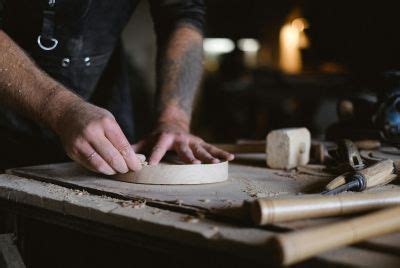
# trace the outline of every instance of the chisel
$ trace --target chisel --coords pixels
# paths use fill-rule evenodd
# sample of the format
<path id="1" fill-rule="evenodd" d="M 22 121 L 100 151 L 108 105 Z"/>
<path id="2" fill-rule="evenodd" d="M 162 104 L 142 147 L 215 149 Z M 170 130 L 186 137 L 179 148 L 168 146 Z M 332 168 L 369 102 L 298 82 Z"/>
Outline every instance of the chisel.
<path id="1" fill-rule="evenodd" d="M 336 178 L 332 181 L 326 186 L 326 191 L 322 192 L 323 195 L 336 194 L 349 190 L 356 191 L 360 191 L 380 185 L 384 185 L 389 183 L 394 180 L 397 176 L 397 170 L 396 165 L 391 159 L 386 159 L 361 170 L 344 174 Z"/>
<path id="2" fill-rule="evenodd" d="M 339 216 L 384 208 L 397 205 L 400 206 L 400 189 L 398 190 L 382 191 L 363 193 L 348 193 L 340 195 L 330 195 L 326 196 L 316 195 L 309 195 L 288 197 L 270 198 L 265 198 L 256 200 L 252 203 L 251 210 L 251 214 L 253 222 L 258 225 L 262 225 L 316 218 Z"/>

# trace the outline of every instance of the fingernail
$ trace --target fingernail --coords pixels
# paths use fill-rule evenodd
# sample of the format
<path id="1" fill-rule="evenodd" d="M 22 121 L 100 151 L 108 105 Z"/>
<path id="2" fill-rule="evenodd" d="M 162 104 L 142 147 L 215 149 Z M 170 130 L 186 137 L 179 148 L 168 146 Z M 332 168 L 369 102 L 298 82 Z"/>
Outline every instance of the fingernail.
<path id="1" fill-rule="evenodd" d="M 220 163 L 220 160 L 218 159 L 212 159 L 212 163 Z"/>
<path id="2" fill-rule="evenodd" d="M 119 172 L 124 174 L 128 172 L 129 170 L 129 169 L 126 165 L 122 165 L 122 163 L 118 168 L 118 170 Z"/>
<path id="3" fill-rule="evenodd" d="M 100 170 L 99 171 L 104 174 L 109 175 L 115 175 L 116 173 L 114 170 L 108 167 L 107 168 L 103 168 Z"/>
<path id="4" fill-rule="evenodd" d="M 197 160 L 192 160 L 192 163 L 195 164 L 201 164 L 201 161 Z"/>
<path id="5" fill-rule="evenodd" d="M 141 170 L 143 166 L 141 165 L 143 164 L 138 163 L 136 164 L 135 165 L 135 171 Z"/>

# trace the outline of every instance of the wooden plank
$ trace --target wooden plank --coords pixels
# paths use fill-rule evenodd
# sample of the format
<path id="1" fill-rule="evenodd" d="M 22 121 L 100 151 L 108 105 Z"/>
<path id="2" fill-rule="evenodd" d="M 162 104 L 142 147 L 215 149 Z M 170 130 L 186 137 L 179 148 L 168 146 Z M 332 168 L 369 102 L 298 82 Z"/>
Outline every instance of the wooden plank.
<path id="1" fill-rule="evenodd" d="M 14 244 L 13 242 L 12 235 L 10 234 L 0 234 L 0 267 L 11 268 L 24 268 L 25 266 L 21 256 L 17 248 Z"/>
<path id="2" fill-rule="evenodd" d="M 386 254 L 381 252 L 376 252 L 371 250 L 367 250 L 358 248 L 347 247 L 336 250 L 327 252 L 319 256 L 315 259 L 303 263 L 303 267 L 312 267 L 314 263 L 319 266 L 323 266 L 321 264 L 317 264 L 314 262 L 320 260 L 324 262 L 323 267 L 388 267 L 399 267 L 400 263 L 400 257 L 397 255 Z"/>
<path id="3" fill-rule="evenodd" d="M 206 248 L 231 254 L 242 254 L 247 257 L 265 262 L 265 242 L 275 233 L 265 230 L 248 227 L 239 228 L 235 225 L 217 222 L 206 218 L 189 216 L 185 214 L 156 208 L 130 201 L 95 195 L 82 191 L 73 190 L 56 185 L 18 177 L 10 175 L 0 175 L 0 198 L 6 200 L 56 212 L 65 215 L 69 215 L 90 221 L 105 224 L 128 231 L 144 234 L 168 241 L 172 241 L 198 247 Z"/>
<path id="4" fill-rule="evenodd" d="M 90 192 L 99 193 L 131 199 L 144 199 L 153 204 L 166 205 L 172 208 L 181 209 L 190 209 L 204 213 L 210 213 L 216 216 L 230 217 L 237 219 L 248 221 L 249 217 L 242 208 L 243 202 L 262 197 L 273 197 L 281 195 L 293 195 L 302 192 L 307 192 L 319 189 L 328 182 L 330 178 L 303 174 L 298 174 L 294 172 L 272 170 L 265 167 L 265 154 L 249 154 L 237 157 L 237 162 L 229 164 L 229 180 L 221 183 L 202 185 L 151 185 L 124 183 L 87 171 L 73 163 L 68 163 L 47 165 L 12 169 L 8 171 L 10 173 L 73 188 L 81 188 Z"/>
<path id="5" fill-rule="evenodd" d="M 223 252 L 261 262 L 265 264 L 271 264 L 268 257 L 271 253 L 266 246 L 266 241 L 276 233 L 269 231 L 240 225 L 225 223 L 203 218 L 189 217 L 185 214 L 138 204 L 134 202 L 103 196 L 93 195 L 83 191 L 74 190 L 51 184 L 9 175 L 0 175 L 0 199 L 56 212 L 62 215 L 70 215 L 93 222 L 97 222 L 119 228 L 128 232 L 136 232 L 178 243 L 205 248 L 219 252 Z M 399 264 L 399 257 L 377 252 L 351 248 L 347 248 L 324 254 L 310 262 L 314 264 L 328 264 L 346 266 L 368 266 L 368 264 L 384 263 L 390 267 L 395 263 Z M 365 263 L 369 258 L 371 258 L 370 262 Z"/>

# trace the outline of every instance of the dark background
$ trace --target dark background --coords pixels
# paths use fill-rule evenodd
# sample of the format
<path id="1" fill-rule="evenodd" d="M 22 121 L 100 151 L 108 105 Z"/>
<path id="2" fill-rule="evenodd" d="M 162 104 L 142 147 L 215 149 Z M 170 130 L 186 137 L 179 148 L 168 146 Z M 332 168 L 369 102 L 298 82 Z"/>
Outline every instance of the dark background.
<path id="1" fill-rule="evenodd" d="M 211 141 L 226 142 L 241 139 L 264 139 L 267 132 L 272 129 L 281 127 L 306 126 L 312 131 L 314 137 L 323 138 L 327 127 L 337 120 L 336 113 L 336 103 L 338 99 L 359 94 L 369 94 L 373 96 L 381 90 L 378 77 L 383 71 L 391 69 L 400 69 L 400 48 L 398 9 L 395 1 L 293 1 L 285 0 L 275 1 L 253 0 L 207 0 L 207 17 L 206 38 L 230 38 L 235 42 L 241 38 L 254 38 L 260 41 L 261 49 L 269 53 L 269 58 L 257 67 L 249 68 L 244 65 L 242 52 L 236 50 L 219 58 L 220 67 L 217 71 L 205 73 L 202 89 L 196 105 L 193 122 L 193 131 Z M 155 50 L 151 19 L 148 14 L 147 4 L 143 2 L 125 31 L 125 46 L 131 57 L 137 106 L 141 112 L 137 113 L 139 129 L 139 136 L 144 134 L 149 127 L 143 111 L 151 112 L 147 104 L 152 102 L 154 94 L 154 66 Z M 281 71 L 277 63 L 279 30 L 292 10 L 298 8 L 310 25 L 305 31 L 310 43 L 309 47 L 302 50 L 303 68 L 301 72 L 294 74 L 287 74 Z"/>

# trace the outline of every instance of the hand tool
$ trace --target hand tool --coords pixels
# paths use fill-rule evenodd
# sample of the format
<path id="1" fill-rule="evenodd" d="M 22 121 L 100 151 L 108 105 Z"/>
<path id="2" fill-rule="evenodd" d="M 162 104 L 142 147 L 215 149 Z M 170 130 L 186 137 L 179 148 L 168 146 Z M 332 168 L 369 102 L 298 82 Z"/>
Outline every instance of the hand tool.
<path id="1" fill-rule="evenodd" d="M 344 174 L 336 178 L 332 181 L 326 186 L 326 191 L 322 192 L 322 194 L 337 194 L 341 192 L 350 190 L 357 191 L 362 191 L 369 188 L 379 185 L 383 185 L 388 183 L 394 180 L 397 176 L 397 169 L 393 161 L 389 159 L 387 159 L 374 164 L 366 168 L 357 171 Z"/>
<path id="2" fill-rule="evenodd" d="M 352 141 L 347 139 L 343 139 L 338 142 L 336 150 L 332 150 L 329 152 L 334 158 L 341 168 L 345 170 L 349 170 L 356 171 L 365 168 L 365 165 L 362 159 L 358 149 L 356 145 Z"/>
<path id="3" fill-rule="evenodd" d="M 378 236 L 400 231 L 400 205 L 351 219 L 319 227 L 312 227 L 304 230 L 296 231 L 290 233 L 277 235 L 267 242 L 267 247 L 276 251 L 276 254 L 271 254 L 271 258 L 276 258 L 275 260 L 278 264 L 286 266 L 294 264 L 307 259 L 325 251 L 338 248 Z"/>
<path id="4" fill-rule="evenodd" d="M 398 190 L 384 191 L 369 193 L 355 193 L 331 196 L 311 195 L 290 197 L 257 199 L 251 204 L 251 214 L 253 222 L 258 225 L 262 225 L 306 219 L 345 215 L 353 213 L 378 209 L 396 205 L 400 205 L 400 189 Z"/>

